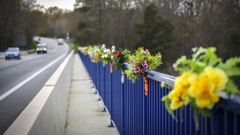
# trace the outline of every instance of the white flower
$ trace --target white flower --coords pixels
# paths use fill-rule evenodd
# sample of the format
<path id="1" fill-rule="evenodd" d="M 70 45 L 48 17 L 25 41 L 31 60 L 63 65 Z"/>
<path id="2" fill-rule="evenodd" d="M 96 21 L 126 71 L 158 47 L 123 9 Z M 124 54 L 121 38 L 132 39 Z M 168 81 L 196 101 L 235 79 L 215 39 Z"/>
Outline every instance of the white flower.
<path id="1" fill-rule="evenodd" d="M 92 52 L 94 51 L 89 51 L 88 53 L 91 58 L 92 58 L 94 53 Z"/>
<path id="2" fill-rule="evenodd" d="M 103 58 L 107 58 L 109 56 L 106 54 L 102 54 L 101 58 L 102 57 Z"/>
<path id="3" fill-rule="evenodd" d="M 112 51 L 113 52 L 114 52 L 116 47 L 114 46 L 113 45 L 111 49 Z"/>
<path id="4" fill-rule="evenodd" d="M 198 48 L 196 47 L 195 47 L 191 49 L 193 50 L 191 51 L 196 52 Z"/>
<path id="5" fill-rule="evenodd" d="M 105 43 L 104 45 L 103 43 L 101 48 L 104 49 L 105 49 Z"/>
<path id="6" fill-rule="evenodd" d="M 176 62 L 175 64 L 174 62 L 173 67 L 176 71 L 177 66 Z"/>
<path id="7" fill-rule="evenodd" d="M 102 51 L 105 53 L 109 53 L 110 51 L 110 49 L 106 49 Z"/>
<path id="8" fill-rule="evenodd" d="M 102 53 L 101 58 L 104 58 L 104 54 L 103 55 Z"/>
<path id="9" fill-rule="evenodd" d="M 104 57 L 107 58 L 109 56 L 106 54 L 104 54 Z"/>

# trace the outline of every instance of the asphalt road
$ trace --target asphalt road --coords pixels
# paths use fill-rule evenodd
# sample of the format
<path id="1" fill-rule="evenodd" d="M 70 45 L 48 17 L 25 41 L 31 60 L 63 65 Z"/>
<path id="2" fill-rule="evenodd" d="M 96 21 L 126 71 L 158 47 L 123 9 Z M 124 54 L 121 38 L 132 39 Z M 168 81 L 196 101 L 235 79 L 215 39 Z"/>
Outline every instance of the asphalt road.
<path id="1" fill-rule="evenodd" d="M 24 109 L 30 102 L 58 67 L 70 51 L 69 47 L 66 45 L 60 45 L 62 46 L 57 45 L 56 39 L 45 38 L 41 38 L 43 42 L 47 43 L 48 49 L 48 54 L 34 54 L 23 56 L 21 60 L 16 60 L 6 61 L 3 59 L 0 60 L 0 134 L 4 133 L 4 132 L 13 122 Z"/>

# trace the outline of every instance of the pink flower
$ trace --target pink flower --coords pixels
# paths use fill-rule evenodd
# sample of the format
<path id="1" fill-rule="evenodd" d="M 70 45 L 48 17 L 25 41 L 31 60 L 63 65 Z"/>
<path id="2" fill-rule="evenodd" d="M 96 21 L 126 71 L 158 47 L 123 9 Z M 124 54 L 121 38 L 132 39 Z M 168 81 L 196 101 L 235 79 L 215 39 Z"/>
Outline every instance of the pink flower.
<path id="1" fill-rule="evenodd" d="M 148 69 L 148 65 L 147 64 L 142 66 L 145 68 L 143 69 L 147 70 Z"/>
<path id="2" fill-rule="evenodd" d="M 144 73 L 146 70 L 145 69 L 141 69 L 141 73 Z"/>
<path id="3" fill-rule="evenodd" d="M 148 69 L 148 65 L 146 61 L 143 61 L 142 63 L 142 67 L 143 66 L 145 70 Z"/>
<path id="4" fill-rule="evenodd" d="M 142 65 L 146 65 L 148 63 L 146 61 L 142 61 Z"/>
<path id="5" fill-rule="evenodd" d="M 149 53 L 149 50 L 147 49 L 144 50 L 146 51 L 144 52 Z"/>
<path id="6" fill-rule="evenodd" d="M 139 73 L 141 71 L 140 68 L 135 68 L 134 71 L 134 73 Z"/>
<path id="7" fill-rule="evenodd" d="M 134 66 L 138 66 L 139 63 L 136 61 L 134 62 Z"/>

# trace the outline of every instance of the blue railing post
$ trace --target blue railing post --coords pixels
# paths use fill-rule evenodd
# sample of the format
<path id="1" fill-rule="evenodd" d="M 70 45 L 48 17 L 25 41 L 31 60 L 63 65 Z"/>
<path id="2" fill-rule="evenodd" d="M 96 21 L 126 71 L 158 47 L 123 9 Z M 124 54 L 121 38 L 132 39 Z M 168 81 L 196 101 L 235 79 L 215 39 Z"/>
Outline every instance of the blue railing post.
<path id="1" fill-rule="evenodd" d="M 220 123 L 221 123 L 220 119 L 224 117 L 223 113 L 224 113 L 220 108 L 216 107 L 212 110 L 214 111 L 211 113 L 211 121 L 210 119 L 211 125 L 211 135 L 220 135 L 220 130 L 223 130 L 220 128 L 225 128 L 223 127 L 219 127 Z"/>
<path id="2" fill-rule="evenodd" d="M 122 135 L 125 135 L 125 130 L 124 117 L 125 117 L 124 114 L 124 90 L 125 92 L 124 87 L 125 83 L 123 82 L 121 82 L 121 110 L 122 114 L 121 112 L 122 116 L 121 115 L 122 120 L 121 118 L 122 123 L 121 128 L 122 126 L 122 132 L 121 130 Z"/>
<path id="3" fill-rule="evenodd" d="M 106 93 L 105 95 L 106 92 L 105 87 L 106 89 L 104 81 L 105 82 L 106 81 L 105 78 L 105 65 L 104 63 L 102 68 L 103 70 L 103 78 L 102 82 L 103 86 L 103 92 L 104 90 L 103 94 L 104 100 L 103 98 L 104 102 L 106 102 Z"/>
<path id="4" fill-rule="evenodd" d="M 113 86 L 111 85 L 113 84 L 112 77 L 112 73 L 110 73 L 110 119 L 111 121 L 109 127 L 113 127 L 112 118 L 112 111 L 113 110 L 112 107 L 113 109 L 112 105 L 113 107 L 112 103 L 113 105 L 112 96 L 113 96 L 112 93 Z M 110 65 L 109 64 L 109 66 L 110 66 Z M 109 73 L 108 72 L 108 74 L 109 74 Z"/>
<path id="5" fill-rule="evenodd" d="M 142 83 L 142 87 L 143 89 L 142 93 L 143 97 L 143 133 L 142 131 L 143 135 L 146 135 L 146 124 L 145 126 L 146 122 L 146 97 L 144 89 L 144 83 Z"/>
<path id="6" fill-rule="evenodd" d="M 101 69 L 103 69 L 102 73 L 103 71 L 103 81 L 102 79 L 100 84 L 104 86 L 100 87 L 100 88 L 104 88 L 102 90 L 102 93 L 103 99 L 102 99 L 105 105 L 106 100 L 105 91 L 106 91 L 105 88 L 105 82 L 104 84 L 105 78 L 105 65 L 101 65 Z M 104 107 L 102 111 L 105 112 L 106 112 L 106 108 Z"/>

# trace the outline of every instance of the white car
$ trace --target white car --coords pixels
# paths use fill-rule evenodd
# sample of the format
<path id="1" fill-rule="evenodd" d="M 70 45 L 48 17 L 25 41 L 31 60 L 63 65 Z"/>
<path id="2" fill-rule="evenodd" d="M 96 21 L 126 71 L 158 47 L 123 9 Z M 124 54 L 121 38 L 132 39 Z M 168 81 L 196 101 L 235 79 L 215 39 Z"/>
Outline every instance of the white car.
<path id="1" fill-rule="evenodd" d="M 17 47 L 9 47 L 5 53 L 5 60 L 14 59 L 16 59 L 20 60 L 21 58 L 21 53 L 19 48 Z"/>
<path id="2" fill-rule="evenodd" d="M 43 53 L 47 53 L 47 44 L 45 43 L 41 43 L 37 44 L 36 50 L 37 54 Z"/>
<path id="3" fill-rule="evenodd" d="M 58 46 L 59 45 L 63 45 L 64 43 L 64 39 L 61 38 L 57 39 Z"/>

